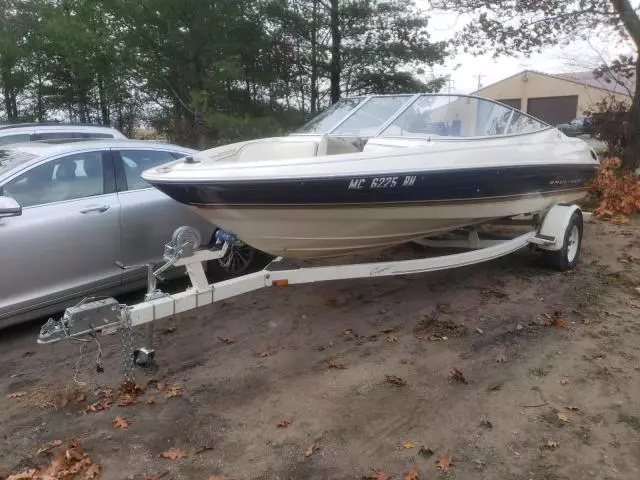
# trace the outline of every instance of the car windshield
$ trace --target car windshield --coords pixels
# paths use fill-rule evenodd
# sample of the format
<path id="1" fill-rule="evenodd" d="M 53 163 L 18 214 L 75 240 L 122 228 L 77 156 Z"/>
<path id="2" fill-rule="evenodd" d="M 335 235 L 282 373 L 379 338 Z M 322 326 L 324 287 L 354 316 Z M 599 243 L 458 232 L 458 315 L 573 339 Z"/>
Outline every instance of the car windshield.
<path id="1" fill-rule="evenodd" d="M 21 164 L 27 162 L 36 158 L 36 155 L 31 154 L 16 150 L 4 149 L 0 149 L 0 175 Z"/>

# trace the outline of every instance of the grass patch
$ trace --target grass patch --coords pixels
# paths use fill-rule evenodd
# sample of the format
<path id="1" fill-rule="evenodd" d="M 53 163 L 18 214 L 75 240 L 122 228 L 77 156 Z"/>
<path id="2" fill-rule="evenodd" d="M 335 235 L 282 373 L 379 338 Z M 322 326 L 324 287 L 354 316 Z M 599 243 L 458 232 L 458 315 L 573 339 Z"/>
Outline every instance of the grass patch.
<path id="1" fill-rule="evenodd" d="M 630 415 L 623 413 L 619 413 L 618 418 L 619 423 L 624 423 L 636 431 L 640 433 L 640 417 L 634 415 Z"/>
<path id="2" fill-rule="evenodd" d="M 548 367 L 539 366 L 541 367 L 533 368 L 530 371 L 531 375 L 532 375 L 539 378 L 543 377 L 549 374 L 551 370 L 551 368 L 547 366 Z"/>
<path id="3" fill-rule="evenodd" d="M 575 430 L 572 432 L 583 444 L 587 445 L 591 445 L 592 443 L 592 432 L 590 428 L 582 426 L 580 426 L 579 430 Z"/>
<path id="4" fill-rule="evenodd" d="M 428 332 L 433 337 L 444 338 L 442 337 L 453 338 L 457 338 L 467 336 L 469 332 L 467 327 L 465 325 L 448 320 L 440 320 L 436 318 L 428 317 L 419 323 L 414 330 L 415 333 L 424 332 Z"/>

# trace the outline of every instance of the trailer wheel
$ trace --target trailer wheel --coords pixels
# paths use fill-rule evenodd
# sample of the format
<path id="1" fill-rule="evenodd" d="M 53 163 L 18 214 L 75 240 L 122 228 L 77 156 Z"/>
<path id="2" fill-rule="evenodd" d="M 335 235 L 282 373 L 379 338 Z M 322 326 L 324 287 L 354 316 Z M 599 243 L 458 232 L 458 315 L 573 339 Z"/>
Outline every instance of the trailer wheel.
<path id="1" fill-rule="evenodd" d="M 573 214 L 566 228 L 562 248 L 556 251 L 549 251 L 545 252 L 546 259 L 550 266 L 560 271 L 566 271 L 575 267 L 579 261 L 581 252 L 581 245 L 583 233 L 583 221 L 581 213 L 576 210 Z"/>

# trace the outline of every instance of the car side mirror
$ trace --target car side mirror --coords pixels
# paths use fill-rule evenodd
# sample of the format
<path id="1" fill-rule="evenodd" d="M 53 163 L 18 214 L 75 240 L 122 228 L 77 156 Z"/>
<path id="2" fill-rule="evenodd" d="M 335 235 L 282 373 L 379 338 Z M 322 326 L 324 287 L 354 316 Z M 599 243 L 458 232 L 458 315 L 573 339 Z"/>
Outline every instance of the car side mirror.
<path id="1" fill-rule="evenodd" d="M 22 214 L 22 208 L 18 202 L 14 199 L 10 197 L 0 196 L 0 218 L 19 216 Z"/>

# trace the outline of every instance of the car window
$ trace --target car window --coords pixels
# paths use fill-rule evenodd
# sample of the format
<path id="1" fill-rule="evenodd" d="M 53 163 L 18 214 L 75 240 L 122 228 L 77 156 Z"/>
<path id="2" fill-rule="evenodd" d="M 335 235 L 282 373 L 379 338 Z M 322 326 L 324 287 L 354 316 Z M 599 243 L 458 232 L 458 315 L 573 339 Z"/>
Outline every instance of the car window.
<path id="1" fill-rule="evenodd" d="M 102 152 L 87 152 L 62 157 L 38 166 L 26 172 L 3 186 L 3 195 L 14 198 L 23 207 L 28 207 L 104 194 L 104 186 Z"/>
<path id="2" fill-rule="evenodd" d="M 148 183 L 141 178 L 141 173 L 146 170 L 162 164 L 170 162 L 182 157 L 183 155 L 175 152 L 156 150 L 123 150 L 119 152 L 121 156 L 126 180 L 127 182 L 128 190 L 134 190 L 151 187 Z"/>
<path id="3" fill-rule="evenodd" d="M 26 142 L 30 141 L 31 134 L 23 133 L 25 134 L 17 134 L 2 136 L 0 136 L 0 145 L 7 145 L 15 143 Z"/>
<path id="4" fill-rule="evenodd" d="M 32 138 L 35 141 L 47 140 L 62 139 L 70 139 L 74 138 L 73 132 L 69 131 L 53 131 L 51 132 L 43 132 L 35 133 Z"/>

